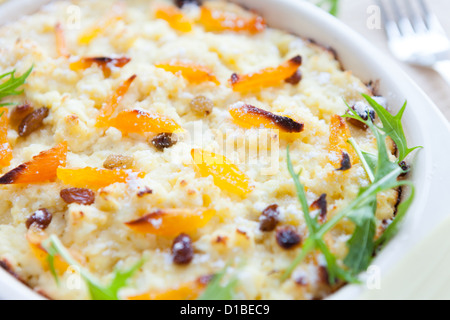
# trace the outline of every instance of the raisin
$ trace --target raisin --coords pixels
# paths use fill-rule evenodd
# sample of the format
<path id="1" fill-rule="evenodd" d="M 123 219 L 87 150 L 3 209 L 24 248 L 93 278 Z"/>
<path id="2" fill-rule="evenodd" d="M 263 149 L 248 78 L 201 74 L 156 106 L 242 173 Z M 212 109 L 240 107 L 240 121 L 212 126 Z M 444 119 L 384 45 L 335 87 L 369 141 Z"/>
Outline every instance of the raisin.
<path id="1" fill-rule="evenodd" d="M 102 166 L 106 169 L 114 170 L 115 169 L 131 169 L 134 165 L 134 158 L 130 156 L 116 155 L 110 155 L 105 161 Z"/>
<path id="2" fill-rule="evenodd" d="M 276 236 L 277 243 L 284 249 L 288 250 L 291 249 L 300 244 L 301 240 L 301 238 L 297 231 L 295 227 L 291 226 L 286 226 L 277 229 Z"/>
<path id="3" fill-rule="evenodd" d="M 311 208 L 314 209 L 320 209 L 319 221 L 323 222 L 324 221 L 326 220 L 327 210 L 327 198 L 326 200 L 327 195 L 326 194 L 322 194 L 318 199 L 311 204 Z"/>
<path id="4" fill-rule="evenodd" d="M 15 125 L 19 125 L 26 116 L 33 112 L 33 108 L 31 105 L 27 104 L 23 104 L 23 105 L 16 106 L 11 112 L 10 116 L 10 120 L 11 124 Z"/>
<path id="5" fill-rule="evenodd" d="M 44 208 L 45 209 L 40 209 L 35 212 L 27 219 L 26 224 L 27 229 L 28 229 L 33 225 L 40 229 L 46 229 L 51 222 L 52 220 L 52 214 L 48 212 L 48 210 Z"/>
<path id="6" fill-rule="evenodd" d="M 22 121 L 19 127 L 18 132 L 18 133 L 20 137 L 24 137 L 28 136 L 35 131 L 39 129 L 43 125 L 43 121 L 49 114 L 49 109 L 45 107 L 43 107 L 39 109 L 34 111 L 25 117 Z"/>
<path id="7" fill-rule="evenodd" d="M 173 135 L 170 133 L 160 133 L 162 134 L 158 134 L 154 139 L 153 137 L 152 141 L 151 141 L 154 147 L 160 151 L 162 151 L 167 148 L 169 148 L 175 144 L 176 144 L 176 140 L 174 138 L 173 140 Z"/>
<path id="8" fill-rule="evenodd" d="M 285 78 L 285 82 L 293 85 L 297 85 L 302 79 L 302 74 L 300 70 L 298 70 L 290 77 L 286 79 Z"/>
<path id="9" fill-rule="evenodd" d="M 346 171 L 350 169 L 351 169 L 352 166 L 350 157 L 348 153 L 344 151 L 342 151 L 341 167 L 338 169 L 335 170 L 338 171 Z"/>
<path id="10" fill-rule="evenodd" d="M 68 188 L 70 189 L 65 189 L 60 192 L 60 195 L 63 200 L 68 204 L 75 203 L 83 205 L 90 205 L 94 203 L 95 201 L 95 193 L 92 191 L 88 189 L 74 188 Z"/>
<path id="11" fill-rule="evenodd" d="M 194 4 L 198 6 L 202 5 L 201 4 L 199 0 L 175 0 L 175 3 L 177 7 L 181 8 L 185 5 L 190 4 Z"/>
<path id="12" fill-rule="evenodd" d="M 184 234 L 180 234 L 174 241 L 172 246 L 173 262 L 178 265 L 183 265 L 188 264 L 193 260 L 194 251 L 192 245 L 192 240 L 188 235 Z"/>
<path id="13" fill-rule="evenodd" d="M 260 230 L 264 232 L 269 232 L 274 230 L 279 222 L 279 217 L 278 219 L 279 213 L 279 206 L 276 204 L 269 206 L 262 212 L 262 214 L 259 219 L 260 223 Z"/>
<path id="14" fill-rule="evenodd" d="M 190 105 L 191 109 L 200 115 L 209 115 L 212 111 L 214 107 L 214 105 L 213 101 L 208 98 L 204 96 L 196 96 L 190 103 Z"/>
<path id="15" fill-rule="evenodd" d="M 359 102 L 354 105 L 351 108 L 357 113 L 359 117 L 366 121 L 370 119 L 373 123 L 376 115 L 374 109 L 366 104 L 361 102 Z M 353 124 L 353 125 L 361 128 L 362 129 L 367 129 L 367 125 L 360 121 L 355 119 L 349 118 L 348 121 Z M 349 111 L 348 114 L 354 114 Z"/>

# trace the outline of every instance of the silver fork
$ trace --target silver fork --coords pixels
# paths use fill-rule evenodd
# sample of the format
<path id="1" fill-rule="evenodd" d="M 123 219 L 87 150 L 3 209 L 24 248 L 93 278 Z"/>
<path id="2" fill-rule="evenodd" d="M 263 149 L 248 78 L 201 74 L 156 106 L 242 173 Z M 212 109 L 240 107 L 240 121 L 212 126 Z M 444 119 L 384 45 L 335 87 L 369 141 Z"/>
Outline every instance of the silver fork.
<path id="1" fill-rule="evenodd" d="M 450 42 L 437 18 L 428 8 L 424 0 L 377 0 L 383 19 L 388 40 L 390 51 L 400 60 L 418 66 L 428 67 L 435 70 L 450 84 Z"/>

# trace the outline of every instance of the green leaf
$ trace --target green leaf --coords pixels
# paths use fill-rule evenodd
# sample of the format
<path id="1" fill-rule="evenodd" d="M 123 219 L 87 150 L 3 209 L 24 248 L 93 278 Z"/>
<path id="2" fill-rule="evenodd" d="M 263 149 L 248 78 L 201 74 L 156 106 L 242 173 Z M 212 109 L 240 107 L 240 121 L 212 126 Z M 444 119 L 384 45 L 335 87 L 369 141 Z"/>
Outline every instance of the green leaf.
<path id="1" fill-rule="evenodd" d="M 363 271 L 366 270 L 370 263 L 374 249 L 374 238 L 376 230 L 376 219 L 375 215 L 376 209 L 376 194 L 370 203 L 353 211 L 349 216 L 350 220 L 355 224 L 355 230 L 351 238 L 347 243 L 349 250 L 348 254 L 344 260 L 344 264 L 349 267 L 353 274 L 358 274 Z"/>
<path id="2" fill-rule="evenodd" d="M 0 76 L 0 80 L 9 77 L 9 79 L 0 84 L 0 99 L 2 99 L 9 96 L 19 95 L 23 93 L 23 90 L 17 90 L 19 87 L 23 85 L 28 77 L 31 73 L 33 69 L 33 65 L 30 69 L 21 76 L 16 78 L 15 75 L 15 70 L 12 71 L 4 74 Z M 5 105 L 7 104 L 2 104 Z"/>
<path id="3" fill-rule="evenodd" d="M 56 236 L 52 235 L 42 244 L 48 253 L 48 260 L 50 268 L 58 283 L 58 279 L 54 265 L 54 259 L 57 254 L 65 260 L 68 264 L 75 266 L 80 270 L 80 274 L 87 284 L 92 300 L 119 300 L 118 294 L 121 289 L 126 286 L 128 281 L 143 264 L 145 260 L 143 258 L 139 261 L 127 271 L 122 271 L 115 269 L 113 279 L 109 285 L 104 286 L 91 274 L 74 259 Z"/>
<path id="4" fill-rule="evenodd" d="M 407 105 L 407 101 L 403 106 L 396 116 L 392 116 L 384 107 L 379 104 L 372 98 L 367 95 L 363 94 L 362 95 L 367 101 L 375 111 L 380 119 L 383 125 L 382 129 L 384 133 L 393 139 L 397 146 L 399 151 L 399 161 L 403 160 L 414 150 L 422 147 L 408 148 L 406 136 L 405 136 L 401 120 Z"/>
<path id="5" fill-rule="evenodd" d="M 238 283 L 238 280 L 235 274 L 225 285 L 221 284 L 224 277 L 229 267 L 228 265 L 219 272 L 219 273 L 215 275 L 203 293 L 199 296 L 197 300 L 232 300 L 234 296 L 234 290 Z"/>
<path id="6" fill-rule="evenodd" d="M 322 0 L 318 1 L 315 1 L 317 6 L 318 6 L 326 10 L 331 14 L 335 16 L 337 16 L 338 10 L 339 0 Z"/>

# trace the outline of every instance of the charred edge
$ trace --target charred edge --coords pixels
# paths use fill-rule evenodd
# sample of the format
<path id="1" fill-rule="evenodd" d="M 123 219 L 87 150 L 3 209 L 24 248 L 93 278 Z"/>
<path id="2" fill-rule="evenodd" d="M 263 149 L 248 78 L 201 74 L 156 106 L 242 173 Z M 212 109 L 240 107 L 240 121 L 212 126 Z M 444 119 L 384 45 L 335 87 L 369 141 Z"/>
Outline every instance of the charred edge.
<path id="1" fill-rule="evenodd" d="M 330 53 L 333 57 L 339 64 L 340 70 L 343 71 L 344 71 L 343 65 L 336 50 L 332 47 L 327 45 L 324 45 L 311 38 L 310 37 L 307 41 L 312 44 Z"/>
<path id="2" fill-rule="evenodd" d="M 293 75 L 286 79 L 285 78 L 285 82 L 294 85 L 296 85 L 301 82 L 302 78 L 302 74 L 300 70 L 297 70 Z"/>
<path id="3" fill-rule="evenodd" d="M 372 96 L 378 96 L 382 95 L 380 93 L 379 87 L 380 89 L 380 80 L 370 80 L 366 85 L 366 86 L 370 92 Z"/>
<path id="4" fill-rule="evenodd" d="M 231 76 L 230 81 L 232 85 L 238 83 L 240 79 L 239 75 L 235 73 L 234 72 Z"/>
<path id="5" fill-rule="evenodd" d="M 10 171 L 4 175 L 0 178 L 0 185 L 4 185 L 11 184 L 15 183 L 18 179 L 27 169 L 27 164 L 23 164 Z"/>
<path id="6" fill-rule="evenodd" d="M 403 192 L 403 188 L 401 185 L 397 190 L 397 197 L 396 204 L 394 206 L 394 217 L 396 216 L 398 212 L 398 208 L 401 203 L 402 199 Z"/>
<path id="7" fill-rule="evenodd" d="M 255 107 L 250 105 L 245 105 L 245 109 L 248 113 L 260 115 L 272 122 L 276 125 L 283 131 L 290 133 L 299 133 L 303 131 L 304 127 L 304 123 L 299 123 L 290 118 L 277 115 L 272 113 Z"/>
<path id="8" fill-rule="evenodd" d="M 138 219 L 133 221 L 127 222 L 125 224 L 131 227 L 134 226 L 140 225 L 144 223 L 151 223 L 151 220 L 160 218 L 166 214 L 161 210 L 158 210 L 154 212 L 144 216 Z"/>
<path id="9" fill-rule="evenodd" d="M 127 81 L 127 82 L 131 82 L 130 83 L 134 81 L 137 77 L 137 75 L 135 74 L 131 76 Z"/>
<path id="10" fill-rule="evenodd" d="M 342 155 L 341 166 L 338 170 L 337 168 L 336 171 L 346 171 L 350 169 L 351 169 L 352 166 L 350 157 L 348 153 L 344 151 L 342 151 Z"/>
<path id="11" fill-rule="evenodd" d="M 327 195 L 326 194 L 322 194 L 316 201 L 312 203 L 311 208 L 316 209 L 320 209 L 320 214 L 319 216 L 321 221 L 323 221 L 326 219 L 327 211 L 327 198 L 326 200 Z"/>
<path id="12" fill-rule="evenodd" d="M 140 198 L 146 196 L 144 195 L 152 194 L 153 192 L 153 190 L 147 187 L 143 190 L 138 192 L 137 196 L 140 197 Z"/>
<path id="13" fill-rule="evenodd" d="M 303 65 L 302 64 L 302 57 L 299 55 L 296 56 L 289 60 L 289 62 L 293 63 L 299 66 Z"/>
<path id="14" fill-rule="evenodd" d="M 0 262 L 0 268 L 4 269 L 7 272 L 13 277 L 17 280 L 24 284 L 28 286 L 24 279 L 21 278 L 14 270 L 10 263 L 5 259 L 1 259 Z"/>

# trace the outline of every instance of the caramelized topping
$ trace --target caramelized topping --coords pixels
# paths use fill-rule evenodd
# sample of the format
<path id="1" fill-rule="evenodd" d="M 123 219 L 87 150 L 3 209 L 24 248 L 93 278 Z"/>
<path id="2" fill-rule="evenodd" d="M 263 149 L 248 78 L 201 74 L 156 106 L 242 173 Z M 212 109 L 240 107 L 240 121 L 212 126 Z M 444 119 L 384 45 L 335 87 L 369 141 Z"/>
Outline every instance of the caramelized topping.
<path id="1" fill-rule="evenodd" d="M 273 204 L 275 205 L 268 206 L 262 213 L 262 214 L 259 219 L 260 223 L 260 230 L 264 232 L 269 232 L 275 230 L 276 227 L 279 222 L 279 208 L 277 204 Z"/>
<path id="2" fill-rule="evenodd" d="M 245 93 L 253 91 L 258 91 L 264 88 L 278 86 L 287 79 L 292 78 L 297 72 L 302 63 L 302 59 L 301 56 L 297 56 L 275 68 L 270 67 L 254 73 L 242 75 L 233 74 L 229 81 L 234 91 Z"/>
<path id="3" fill-rule="evenodd" d="M 276 238 L 277 242 L 281 248 L 288 250 L 293 248 L 300 244 L 301 240 L 301 238 L 297 231 L 295 227 L 291 226 L 285 226 L 277 229 L 276 234 Z"/>
<path id="4" fill-rule="evenodd" d="M 172 29 L 182 32 L 190 32 L 192 29 L 192 23 L 189 19 L 185 17 L 182 11 L 177 8 L 173 6 L 163 5 L 159 5 L 155 13 L 155 18 L 160 19 L 167 21 Z"/>
<path id="5" fill-rule="evenodd" d="M 300 70 L 297 70 L 292 76 L 286 79 L 285 78 L 285 82 L 293 85 L 296 85 L 300 83 L 302 79 L 302 74 Z"/>
<path id="6" fill-rule="evenodd" d="M 134 158 L 130 156 L 118 155 L 109 155 L 105 161 L 104 160 L 103 167 L 106 169 L 114 170 L 115 169 L 129 169 L 133 168 L 134 164 Z"/>
<path id="7" fill-rule="evenodd" d="M 0 106 L 0 116 L 1 114 L 0 121 L 0 168 L 3 167 L 9 166 L 13 157 L 12 150 L 10 144 L 9 145 L 7 134 L 8 136 L 8 109 L 6 108 L 1 108 Z"/>
<path id="8" fill-rule="evenodd" d="M 44 208 L 45 209 L 40 209 L 35 212 L 27 219 L 26 224 L 27 229 L 29 229 L 32 225 L 37 228 L 43 230 L 47 228 L 51 222 L 52 220 L 52 214 L 48 212 L 48 210 Z"/>
<path id="9" fill-rule="evenodd" d="M 0 184 L 17 184 L 40 183 L 56 180 L 57 167 L 66 166 L 67 146 L 65 142 L 56 147 L 47 151 L 42 152 L 30 161 L 25 163 L 10 171 L 0 178 Z"/>
<path id="10" fill-rule="evenodd" d="M 196 96 L 190 103 L 190 108 L 198 114 L 201 115 L 208 115 L 212 112 L 214 105 L 213 101 L 208 98 L 204 96 Z"/>
<path id="11" fill-rule="evenodd" d="M 90 205 L 94 203 L 95 201 L 95 193 L 92 191 L 88 189 L 78 188 L 68 188 L 70 189 L 65 189 L 60 192 L 60 196 L 67 204 L 78 203 L 76 204 L 86 205 Z"/>
<path id="12" fill-rule="evenodd" d="M 327 195 L 326 194 L 322 194 L 316 201 L 311 204 L 310 208 L 312 209 L 316 209 L 320 210 L 320 213 L 319 218 L 321 222 L 325 221 L 327 213 L 327 198 L 326 200 Z"/>
<path id="13" fill-rule="evenodd" d="M 237 103 L 230 108 L 230 113 L 236 123 L 242 126 L 247 127 L 260 127 L 262 124 L 265 128 L 274 129 L 278 129 L 285 132 L 292 133 L 298 133 L 303 131 L 304 125 L 301 123 L 299 123 L 290 118 L 274 114 L 268 111 L 263 110 L 250 105 L 246 104 Z"/>
<path id="14" fill-rule="evenodd" d="M 354 150 L 351 146 L 347 141 L 351 138 L 351 134 L 349 128 L 347 124 L 342 117 L 334 114 L 331 118 L 330 129 L 329 146 L 329 150 L 331 154 L 331 161 L 334 167 L 342 170 L 350 165 L 351 167 L 351 160 L 357 161 L 357 156 Z"/>
<path id="15" fill-rule="evenodd" d="M 18 132 L 19 136 L 24 137 L 26 137 L 43 126 L 43 121 L 49 114 L 49 109 L 45 107 L 36 110 L 31 113 L 24 118 L 21 123 L 19 127 Z"/>
<path id="16" fill-rule="evenodd" d="M 70 64 L 70 69 L 74 71 L 83 70 L 89 68 L 94 64 L 99 66 L 102 70 L 105 77 L 110 77 L 112 68 L 121 68 L 127 64 L 132 60 L 127 57 L 114 58 L 102 57 L 86 57 L 81 59 Z"/>
<path id="17" fill-rule="evenodd" d="M 338 171 L 346 171 L 350 169 L 351 169 L 352 166 L 350 157 L 348 153 L 344 151 L 342 151 L 342 155 L 341 166 L 339 169 L 335 169 Z"/>
<path id="18" fill-rule="evenodd" d="M 192 261 L 194 254 L 194 250 L 192 246 L 192 240 L 188 235 L 184 234 L 180 234 L 174 241 L 172 246 L 173 262 L 178 265 L 184 265 L 188 264 Z"/>

